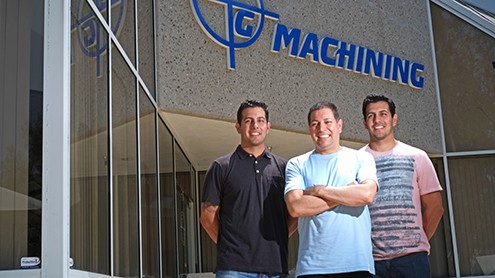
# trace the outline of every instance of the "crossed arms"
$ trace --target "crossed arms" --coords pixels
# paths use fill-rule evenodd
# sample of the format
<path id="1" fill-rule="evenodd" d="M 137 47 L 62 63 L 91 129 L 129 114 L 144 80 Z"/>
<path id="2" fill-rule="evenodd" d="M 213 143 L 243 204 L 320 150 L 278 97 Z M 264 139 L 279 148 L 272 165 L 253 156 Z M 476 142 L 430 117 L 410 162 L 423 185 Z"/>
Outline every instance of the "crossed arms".
<path id="1" fill-rule="evenodd" d="M 314 215 L 334 208 L 339 205 L 356 206 L 361 206 L 371 204 L 374 200 L 377 190 L 377 185 L 375 181 L 368 179 L 359 184 L 354 181 L 343 187 L 329 187 L 320 185 L 314 186 L 306 190 L 293 190 L 287 193 L 285 197 L 288 213 L 287 218 L 289 233 L 290 236 L 297 228 L 297 217 Z M 217 243 L 220 222 L 219 221 L 219 206 L 211 203 L 202 203 L 201 212 L 201 217 L 200 221 L 210 238 Z"/>
<path id="2" fill-rule="evenodd" d="M 285 197 L 286 202 L 289 213 L 293 218 L 315 215 L 327 210 L 333 209 L 339 205 L 354 206 L 361 206 L 373 203 L 377 190 L 377 186 L 374 180 L 365 180 L 360 184 L 353 182 L 344 187 L 330 187 L 319 185 L 311 187 L 305 190 L 293 190 L 287 193 Z M 431 239 L 435 232 L 443 215 L 444 209 L 443 210 L 441 191 L 431 193 L 421 196 L 423 227 L 428 239 Z"/>
<path id="3" fill-rule="evenodd" d="M 286 204 L 290 215 L 295 218 L 305 216 L 312 216 L 334 208 L 339 205 L 354 206 L 354 207 L 367 205 L 373 203 L 377 190 L 377 185 L 375 181 L 370 179 L 368 179 L 358 184 L 355 180 L 346 186 L 340 187 L 327 186 L 319 185 L 313 186 L 305 190 L 293 190 L 285 194 Z"/>

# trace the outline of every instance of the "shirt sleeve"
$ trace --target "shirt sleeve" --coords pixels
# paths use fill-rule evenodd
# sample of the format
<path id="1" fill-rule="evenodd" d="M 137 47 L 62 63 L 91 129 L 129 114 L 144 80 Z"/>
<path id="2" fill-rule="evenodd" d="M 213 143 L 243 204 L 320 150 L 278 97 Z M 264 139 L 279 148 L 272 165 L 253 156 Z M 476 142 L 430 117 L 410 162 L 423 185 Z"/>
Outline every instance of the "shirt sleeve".
<path id="1" fill-rule="evenodd" d="M 358 152 L 359 162 L 359 167 L 356 179 L 360 183 L 368 179 L 373 180 L 376 182 L 378 189 L 379 187 L 378 180 L 376 172 L 376 168 L 375 161 L 372 155 L 369 153 L 365 151 L 360 151 Z"/>
<path id="2" fill-rule="evenodd" d="M 434 192 L 443 190 L 439 181 L 433 164 L 430 159 L 425 152 L 420 152 L 417 158 L 417 179 L 419 190 L 420 195 L 425 195 Z"/>
<path id="3" fill-rule="evenodd" d="M 298 189 L 303 190 L 305 189 L 304 180 L 302 174 L 301 168 L 298 163 L 296 159 L 292 159 L 288 161 L 286 168 L 286 184 L 284 194 L 286 194 L 290 191 Z"/>
<path id="4" fill-rule="evenodd" d="M 223 180 L 222 176 L 222 169 L 219 163 L 215 160 L 210 166 L 206 173 L 205 177 L 204 188 L 202 199 L 202 202 L 209 202 L 219 206 L 220 203 L 220 199 L 222 187 Z"/>

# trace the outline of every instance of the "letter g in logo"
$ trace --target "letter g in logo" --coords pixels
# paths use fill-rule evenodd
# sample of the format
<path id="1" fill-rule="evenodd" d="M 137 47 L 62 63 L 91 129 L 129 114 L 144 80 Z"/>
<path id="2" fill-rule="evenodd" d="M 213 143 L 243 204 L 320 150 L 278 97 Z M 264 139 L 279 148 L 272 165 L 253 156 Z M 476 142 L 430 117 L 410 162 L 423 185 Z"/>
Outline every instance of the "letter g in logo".
<path id="1" fill-rule="evenodd" d="M 275 20 L 279 20 L 279 15 L 275 13 L 264 10 L 263 0 L 257 0 L 257 7 L 252 6 L 239 2 L 231 0 L 203 0 L 223 5 L 225 12 L 225 27 L 226 33 L 224 37 L 215 32 L 207 22 L 201 13 L 198 3 L 199 0 L 191 0 L 194 15 L 205 33 L 214 41 L 223 47 L 227 48 L 227 65 L 230 70 L 235 69 L 235 49 L 245 48 L 253 44 L 259 37 L 263 28 L 265 17 Z M 256 27 L 247 23 L 253 23 L 258 16 Z"/>

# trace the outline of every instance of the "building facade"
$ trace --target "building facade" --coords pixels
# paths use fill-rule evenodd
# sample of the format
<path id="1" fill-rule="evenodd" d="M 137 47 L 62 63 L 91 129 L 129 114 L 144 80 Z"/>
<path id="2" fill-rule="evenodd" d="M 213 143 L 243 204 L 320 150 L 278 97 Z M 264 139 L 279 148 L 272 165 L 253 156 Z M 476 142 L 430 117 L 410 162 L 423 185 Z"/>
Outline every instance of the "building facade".
<path id="1" fill-rule="evenodd" d="M 396 134 L 401 141 L 424 149 L 433 161 L 443 187 L 445 215 L 433 239 L 430 258 L 434 277 L 460 277 L 495 276 L 495 219 L 492 215 L 495 199 L 495 11 L 466 0 L 360 1 L 234 1 L 74 0 L 0 0 L 0 83 L 2 87 L 0 98 L 0 277 L 184 277 L 192 273 L 213 272 L 215 263 L 215 246 L 201 228 L 198 219 L 204 174 L 213 159 L 235 149 L 240 140 L 234 128 L 235 114 L 239 104 L 246 99 L 258 99 L 268 103 L 272 128 L 267 142 L 272 151 L 288 159 L 311 149 L 313 144 L 306 131 L 306 113 L 316 101 L 328 100 L 337 104 L 344 122 L 343 145 L 356 149 L 366 144 L 368 136 L 362 124 L 361 102 L 368 93 L 385 94 L 397 102 L 399 119 Z M 295 267 L 297 234 L 291 238 L 289 265 Z"/>

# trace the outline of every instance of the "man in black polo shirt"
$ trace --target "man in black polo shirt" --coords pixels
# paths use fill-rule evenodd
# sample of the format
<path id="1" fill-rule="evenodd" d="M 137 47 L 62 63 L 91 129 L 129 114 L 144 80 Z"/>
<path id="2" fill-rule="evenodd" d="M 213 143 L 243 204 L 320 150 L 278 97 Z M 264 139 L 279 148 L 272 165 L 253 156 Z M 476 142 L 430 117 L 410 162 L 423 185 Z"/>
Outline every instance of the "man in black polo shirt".
<path id="1" fill-rule="evenodd" d="M 206 173 L 201 212 L 201 224 L 211 238 L 217 245 L 217 259 L 216 278 L 235 277 L 286 277 L 288 273 L 288 238 L 290 233 L 294 231 L 297 226 L 297 220 L 288 216 L 284 199 L 285 175 L 286 160 L 269 152 L 265 145 L 265 139 L 270 130 L 269 116 L 266 103 L 249 100 L 241 104 L 237 113 L 237 122 L 235 126 L 241 138 L 241 142 L 235 151 L 219 158 L 213 162 Z"/>

